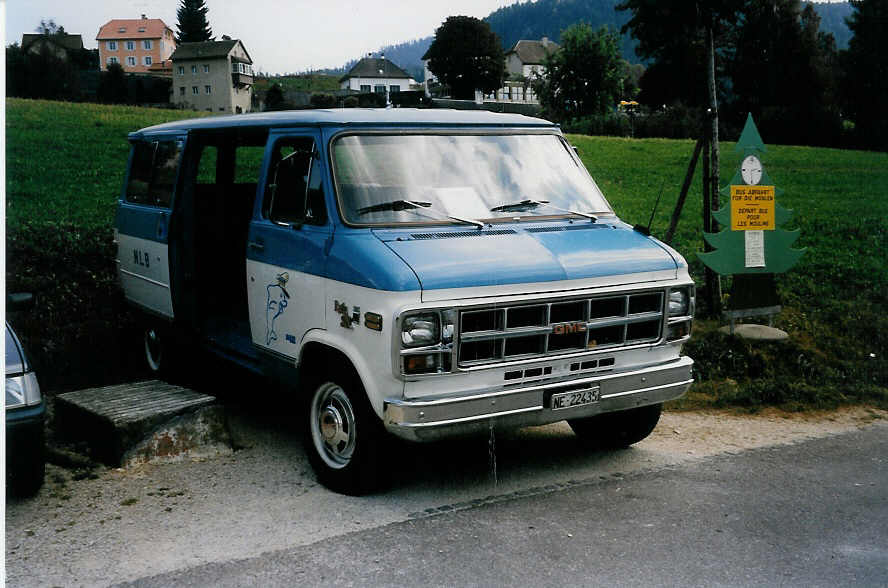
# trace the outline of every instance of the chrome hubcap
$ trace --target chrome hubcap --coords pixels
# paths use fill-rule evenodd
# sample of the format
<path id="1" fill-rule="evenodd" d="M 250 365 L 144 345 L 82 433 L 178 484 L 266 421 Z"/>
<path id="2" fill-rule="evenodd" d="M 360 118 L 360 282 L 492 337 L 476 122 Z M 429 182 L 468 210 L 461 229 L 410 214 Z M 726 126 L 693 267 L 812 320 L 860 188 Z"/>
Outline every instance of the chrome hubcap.
<path id="1" fill-rule="evenodd" d="M 160 370 L 162 358 L 162 344 L 160 336 L 154 328 L 150 328 L 145 331 L 144 342 L 147 363 L 150 369 L 155 372 Z"/>
<path id="2" fill-rule="evenodd" d="M 354 451 L 356 438 L 354 412 L 350 401 L 342 388 L 334 383 L 329 382 L 320 386 L 315 392 L 311 409 L 311 429 L 313 441 L 317 452 L 327 465 L 335 469 L 340 469 L 348 465 Z"/>

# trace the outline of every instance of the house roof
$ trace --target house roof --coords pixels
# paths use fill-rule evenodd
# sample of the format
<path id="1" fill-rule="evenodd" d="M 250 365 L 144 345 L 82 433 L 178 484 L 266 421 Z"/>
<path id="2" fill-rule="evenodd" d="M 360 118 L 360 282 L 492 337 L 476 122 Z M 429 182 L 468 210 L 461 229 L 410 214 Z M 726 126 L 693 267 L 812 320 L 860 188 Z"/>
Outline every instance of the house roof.
<path id="1" fill-rule="evenodd" d="M 101 27 L 95 39 L 100 40 L 133 39 L 148 39 L 161 38 L 165 29 L 170 29 L 161 19 L 145 19 L 113 19 Z"/>
<path id="2" fill-rule="evenodd" d="M 360 60 L 343 76 L 338 80 L 341 82 L 351 78 L 394 78 L 411 79 L 412 77 L 401 68 L 390 60 L 383 58 L 377 58 L 367 57 Z"/>
<path id="3" fill-rule="evenodd" d="M 171 56 L 171 60 L 180 60 L 210 58 L 223 57 L 227 57 L 240 41 L 236 39 L 230 40 L 183 43 L 179 44 Z M 252 61 L 242 44 L 240 45 L 248 59 L 237 59 L 237 61 L 242 61 L 252 64 Z"/>
<path id="4" fill-rule="evenodd" d="M 542 40 L 519 40 L 505 55 L 516 54 L 522 63 L 528 65 L 542 65 L 548 55 L 557 51 L 561 47 L 556 43 L 552 42 L 545 38 Z"/>
<path id="5" fill-rule="evenodd" d="M 75 50 L 84 48 L 81 34 L 54 34 L 48 35 L 36 34 L 23 34 L 21 46 L 25 50 L 33 43 L 39 41 L 50 42 L 69 50 Z"/>

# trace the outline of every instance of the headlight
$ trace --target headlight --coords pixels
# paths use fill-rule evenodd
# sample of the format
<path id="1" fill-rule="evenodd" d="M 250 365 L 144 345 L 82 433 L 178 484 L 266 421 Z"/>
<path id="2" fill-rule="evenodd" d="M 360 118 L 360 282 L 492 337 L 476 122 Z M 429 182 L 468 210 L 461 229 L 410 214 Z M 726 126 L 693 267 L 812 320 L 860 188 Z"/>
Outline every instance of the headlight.
<path id="1" fill-rule="evenodd" d="M 404 317 L 402 324 L 401 338 L 403 346 L 409 348 L 433 345 L 439 342 L 440 338 L 440 325 L 438 313 L 418 313 L 410 315 Z"/>
<path id="2" fill-rule="evenodd" d="M 412 311 L 401 316 L 401 373 L 405 375 L 415 375 L 441 373 L 448 373 L 452 371 L 452 356 L 457 312 L 453 309 Z"/>
<path id="3" fill-rule="evenodd" d="M 33 406 L 39 404 L 42 399 L 39 385 L 34 371 L 29 373 L 14 377 L 7 377 L 5 397 L 7 410 L 26 406 Z"/>
<path id="4" fill-rule="evenodd" d="M 689 314 L 690 297 L 687 289 L 684 288 L 680 289 L 674 289 L 670 291 L 668 302 L 668 312 L 669 316 L 685 316 Z"/>

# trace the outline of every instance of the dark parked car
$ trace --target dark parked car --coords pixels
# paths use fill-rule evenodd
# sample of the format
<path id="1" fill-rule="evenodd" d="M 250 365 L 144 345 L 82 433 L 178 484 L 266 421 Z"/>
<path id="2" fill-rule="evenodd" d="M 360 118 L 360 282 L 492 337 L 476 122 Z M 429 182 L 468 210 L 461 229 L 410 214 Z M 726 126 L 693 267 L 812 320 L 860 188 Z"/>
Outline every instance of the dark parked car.
<path id="1" fill-rule="evenodd" d="M 7 489 L 17 495 L 31 495 L 37 492 L 43 483 L 45 459 L 44 442 L 44 422 L 46 410 L 36 376 L 13 329 L 7 322 L 5 337 L 6 382 L 5 389 L 6 427 L 6 465 Z M 7 310 L 20 310 L 33 305 L 33 297 L 29 295 L 12 294 L 7 299 Z"/>

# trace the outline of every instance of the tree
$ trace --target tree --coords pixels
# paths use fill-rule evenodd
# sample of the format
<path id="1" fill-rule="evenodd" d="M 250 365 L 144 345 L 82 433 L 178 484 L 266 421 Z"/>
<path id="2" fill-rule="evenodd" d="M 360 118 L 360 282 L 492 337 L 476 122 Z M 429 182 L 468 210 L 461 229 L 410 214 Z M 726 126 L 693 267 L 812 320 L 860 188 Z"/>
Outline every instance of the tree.
<path id="1" fill-rule="evenodd" d="M 619 54 L 619 37 L 604 27 L 594 31 L 589 24 L 579 23 L 569 27 L 561 33 L 561 48 L 547 57 L 545 78 L 539 89 L 541 103 L 551 117 L 561 120 L 603 113 L 614 106 L 620 97 L 624 71 L 624 66 Z"/>
<path id="2" fill-rule="evenodd" d="M 41 20 L 39 26 L 34 30 L 37 32 L 44 35 L 63 35 L 67 34 L 64 27 L 55 23 L 54 19 L 49 19 L 47 20 Z"/>
<path id="3" fill-rule="evenodd" d="M 854 0 L 852 4 L 854 11 L 847 23 L 853 34 L 848 47 L 840 56 L 844 77 L 842 85 L 844 90 L 842 101 L 845 113 L 855 123 L 855 133 L 863 147 L 888 150 L 888 113 L 885 108 L 888 103 L 888 45 L 885 38 L 888 21 L 888 0 Z"/>
<path id="4" fill-rule="evenodd" d="M 283 89 L 279 83 L 273 83 L 269 88 L 265 96 L 265 110 L 270 111 L 285 110 L 289 109 L 289 106 L 285 100 Z"/>
<path id="5" fill-rule="evenodd" d="M 809 3 L 803 7 L 800 0 L 773 0 L 769 3 L 749 2 L 743 9 L 742 18 L 733 41 L 734 48 L 729 65 L 734 100 L 732 105 L 733 119 L 739 122 L 752 112 L 777 143 L 830 144 L 837 142 L 840 128 L 835 96 L 835 76 L 836 58 L 835 41 L 832 35 L 820 32 L 820 18 Z"/>
<path id="6" fill-rule="evenodd" d="M 210 27 L 206 16 L 208 11 L 204 0 L 182 0 L 176 14 L 178 21 L 177 28 L 176 43 L 179 44 L 186 42 L 201 42 L 213 40 L 212 31 Z"/>
<path id="7" fill-rule="evenodd" d="M 97 97 L 99 101 L 103 103 L 118 104 L 127 103 L 128 89 L 125 73 L 122 67 L 119 63 L 109 63 L 106 71 L 102 72 L 97 91 Z"/>
<path id="8" fill-rule="evenodd" d="M 465 16 L 450 16 L 436 31 L 435 37 L 424 58 L 429 60 L 428 68 L 444 84 L 450 87 L 452 96 L 458 99 L 473 99 L 476 89 L 486 93 L 492 92 L 501 87 L 505 71 L 504 54 L 499 37 L 492 31 L 487 23 L 476 18 Z"/>

